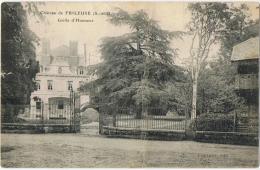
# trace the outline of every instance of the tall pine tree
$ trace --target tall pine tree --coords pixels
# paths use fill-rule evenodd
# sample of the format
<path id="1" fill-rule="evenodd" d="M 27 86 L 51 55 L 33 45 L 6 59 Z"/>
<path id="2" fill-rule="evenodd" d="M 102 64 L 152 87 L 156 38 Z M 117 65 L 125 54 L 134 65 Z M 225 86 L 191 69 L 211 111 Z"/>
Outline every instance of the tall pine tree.
<path id="1" fill-rule="evenodd" d="M 134 14 L 130 14 L 123 10 L 119 9 L 117 13 L 111 15 L 109 19 L 110 22 L 115 25 L 128 25 L 132 32 L 116 37 L 110 37 L 103 39 L 103 43 L 101 45 L 101 52 L 104 62 L 100 64 L 97 70 L 98 78 L 96 81 L 86 84 L 81 90 L 85 90 L 92 87 L 96 87 L 98 89 L 95 95 L 98 102 L 103 101 L 102 103 L 106 103 L 108 109 L 110 105 L 113 111 L 114 111 L 116 107 L 123 107 L 134 108 L 138 118 L 145 116 L 150 113 L 149 108 L 154 107 L 164 107 L 167 111 L 168 103 L 167 97 L 168 99 L 170 97 L 165 89 L 167 82 L 172 82 L 181 81 L 184 76 L 181 69 L 175 65 L 174 66 L 173 58 L 177 55 L 176 50 L 170 48 L 170 40 L 174 37 L 180 36 L 180 32 L 171 32 L 164 30 L 162 30 L 155 20 L 151 19 L 144 11 L 138 11 Z"/>

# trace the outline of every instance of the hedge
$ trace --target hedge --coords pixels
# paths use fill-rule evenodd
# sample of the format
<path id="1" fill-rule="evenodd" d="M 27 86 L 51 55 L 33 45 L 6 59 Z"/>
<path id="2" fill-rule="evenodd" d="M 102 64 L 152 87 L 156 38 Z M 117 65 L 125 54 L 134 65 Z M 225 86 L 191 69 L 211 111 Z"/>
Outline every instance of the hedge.
<path id="1" fill-rule="evenodd" d="M 195 119 L 191 122 L 190 127 L 193 131 L 209 131 L 228 132 L 232 132 L 234 129 L 234 114 L 213 113 L 212 113 L 210 114 L 204 114 L 200 115 Z"/>

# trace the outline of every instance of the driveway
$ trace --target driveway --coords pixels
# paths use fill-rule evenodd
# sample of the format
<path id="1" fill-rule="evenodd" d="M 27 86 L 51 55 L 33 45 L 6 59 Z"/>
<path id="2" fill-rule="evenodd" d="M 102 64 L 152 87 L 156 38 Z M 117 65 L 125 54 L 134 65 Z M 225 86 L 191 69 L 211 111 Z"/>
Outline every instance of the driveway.
<path id="1" fill-rule="evenodd" d="M 107 138 L 102 136 L 81 134 L 1 134 L 1 158 L 3 167 L 19 167 L 58 168 L 64 167 L 68 168 L 83 167 L 254 167 L 258 166 L 258 147 L 233 145 L 217 144 L 202 143 L 191 141 L 159 141 L 149 140 L 149 141 L 133 139 Z"/>

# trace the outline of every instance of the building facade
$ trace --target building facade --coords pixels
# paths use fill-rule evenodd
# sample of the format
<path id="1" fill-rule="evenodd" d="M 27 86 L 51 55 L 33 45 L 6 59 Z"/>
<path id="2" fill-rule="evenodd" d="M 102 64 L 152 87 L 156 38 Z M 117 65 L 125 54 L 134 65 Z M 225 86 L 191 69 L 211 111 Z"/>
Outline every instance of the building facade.
<path id="1" fill-rule="evenodd" d="M 31 98 L 30 105 L 31 105 L 30 118 L 49 119 L 69 119 L 71 110 L 71 92 L 77 92 L 79 87 L 86 82 L 90 81 L 91 77 L 88 73 L 87 68 L 84 62 L 80 61 L 81 57 L 78 56 L 77 47 L 77 42 L 70 42 L 70 47 L 64 46 L 60 46 L 53 50 L 50 50 L 48 42 L 45 41 L 43 45 L 47 47 L 42 48 L 45 50 L 40 57 L 40 72 L 36 76 L 37 90 L 31 94 Z M 84 94 L 84 100 L 89 100 L 88 96 Z M 50 59 L 47 60 L 46 61 L 45 57 Z"/>

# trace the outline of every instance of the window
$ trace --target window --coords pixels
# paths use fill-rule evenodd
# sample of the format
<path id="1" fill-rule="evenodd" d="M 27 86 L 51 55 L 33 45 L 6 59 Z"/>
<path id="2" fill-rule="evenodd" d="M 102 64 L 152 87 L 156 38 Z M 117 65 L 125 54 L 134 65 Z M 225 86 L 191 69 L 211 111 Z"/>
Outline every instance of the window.
<path id="1" fill-rule="evenodd" d="M 52 90 L 53 88 L 53 81 L 51 80 L 47 80 L 47 82 L 48 90 Z"/>
<path id="2" fill-rule="evenodd" d="M 40 80 L 37 80 L 36 83 L 36 87 L 37 89 L 35 90 L 40 90 Z"/>
<path id="3" fill-rule="evenodd" d="M 58 73 L 61 74 L 62 72 L 62 68 L 60 66 L 58 69 Z"/>
<path id="4" fill-rule="evenodd" d="M 40 68 L 40 72 L 43 72 L 43 66 L 41 64 Z"/>
<path id="5" fill-rule="evenodd" d="M 74 81 L 68 81 L 68 90 L 73 90 L 73 84 L 72 86 L 73 82 Z"/>
<path id="6" fill-rule="evenodd" d="M 83 75 L 84 71 L 83 72 L 83 68 L 80 68 L 79 74 L 82 75 Z"/>
<path id="7" fill-rule="evenodd" d="M 64 109 L 64 103 L 61 99 L 59 102 L 58 100 L 58 109 Z"/>
<path id="8" fill-rule="evenodd" d="M 36 108 L 37 110 L 41 110 L 41 102 L 36 102 Z"/>

